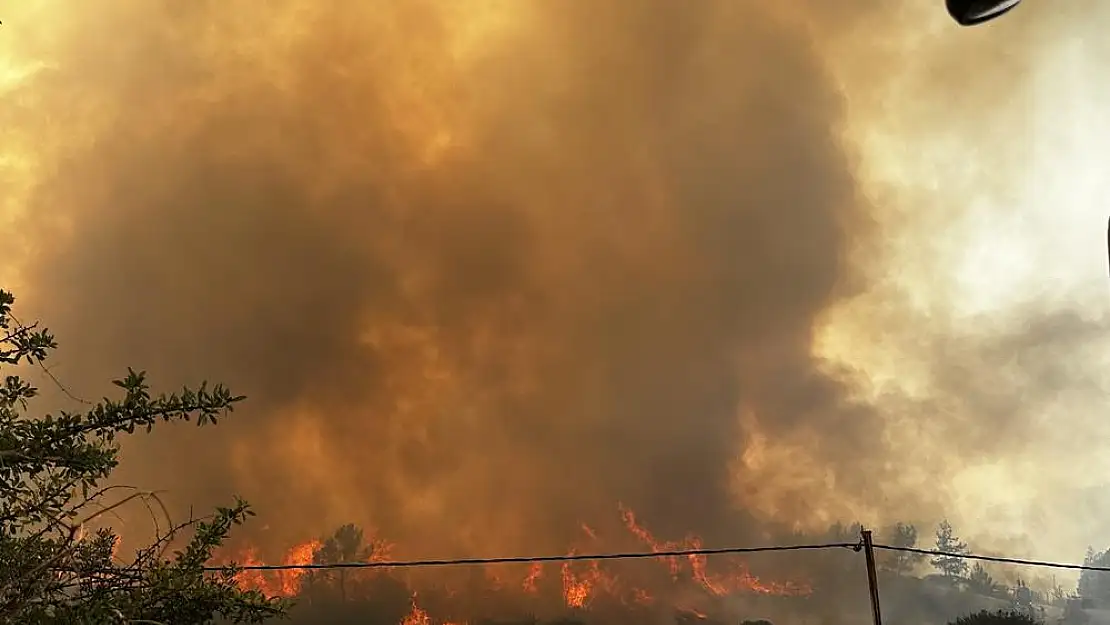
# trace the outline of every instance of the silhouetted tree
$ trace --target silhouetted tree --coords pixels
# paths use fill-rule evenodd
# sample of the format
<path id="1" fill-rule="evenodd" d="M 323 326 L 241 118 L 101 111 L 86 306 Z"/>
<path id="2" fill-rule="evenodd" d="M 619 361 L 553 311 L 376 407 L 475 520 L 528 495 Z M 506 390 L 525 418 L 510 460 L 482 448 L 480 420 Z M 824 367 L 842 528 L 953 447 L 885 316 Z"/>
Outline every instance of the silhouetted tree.
<path id="1" fill-rule="evenodd" d="M 314 558 L 318 562 L 331 564 L 345 562 L 364 562 L 371 556 L 371 550 L 364 542 L 364 531 L 353 524 L 345 524 L 337 529 L 333 534 L 324 541 Z"/>
<path id="2" fill-rule="evenodd" d="M 332 535 L 324 539 L 320 547 L 313 555 L 313 564 L 332 564 L 362 562 L 367 562 L 372 554 L 372 549 L 364 543 L 364 531 L 353 524 L 346 524 L 336 529 Z M 346 569 L 315 571 L 305 578 L 306 586 L 316 588 L 329 587 L 333 582 L 341 600 L 346 601 L 348 592 L 348 573 Z"/>
<path id="3" fill-rule="evenodd" d="M 154 542 L 123 561 L 115 553 L 117 537 L 109 528 L 89 534 L 86 529 L 106 513 L 130 502 L 158 506 L 157 496 L 125 486 L 100 486 L 118 464 L 118 437 L 131 434 L 138 428 L 152 429 L 157 422 L 197 420 L 198 425 L 213 424 L 240 399 L 221 386 L 192 388 L 170 395 L 151 395 L 143 373 L 132 372 L 114 383 L 123 393 L 122 399 L 105 399 L 82 413 L 63 412 L 32 419 L 25 412 L 38 391 L 15 374 L 4 377 L 0 393 L 0 622 L 29 624 L 208 623 L 218 616 L 233 622 L 257 622 L 284 612 L 284 605 L 252 591 L 241 591 L 235 583 L 235 568 L 208 575 L 204 568 L 233 527 L 253 514 L 242 500 L 205 518 L 190 518 L 161 532 Z M 16 298 L 0 290 L 0 367 L 42 363 L 57 344 L 48 331 L 20 323 L 10 310 Z M 183 544 L 176 542 L 183 535 L 192 536 Z"/>
<path id="4" fill-rule="evenodd" d="M 1080 575 L 1077 587 L 1077 594 L 1087 604 L 1102 607 L 1110 604 L 1110 575 L 1101 571 L 1083 570 Z M 1102 552 L 1097 552 L 1089 546 L 1084 561 L 1084 565 L 1095 567 L 1110 567 L 1110 550 Z"/>
<path id="5" fill-rule="evenodd" d="M 1093 571 L 1082 570 L 1080 574 L 1077 585 L 1077 594 L 1080 598 L 1089 599 L 1093 597 L 1096 593 L 1095 587 L 1096 583 L 1096 578 Z M 1092 546 L 1088 546 L 1085 555 L 1083 562 L 1083 566 L 1095 566 L 1097 556 Z"/>
<path id="6" fill-rule="evenodd" d="M 901 551 L 886 551 L 882 559 L 884 568 L 890 572 L 901 575 L 907 575 L 913 572 L 925 558 L 923 554 Z M 916 548 L 919 533 L 914 525 L 898 522 L 883 533 L 885 539 L 891 547 Z"/>
<path id="7" fill-rule="evenodd" d="M 953 527 L 946 518 L 939 525 L 936 534 L 935 550 L 950 554 L 968 554 L 968 545 L 959 540 L 954 533 Z M 930 563 L 935 567 L 946 577 L 953 581 L 962 577 L 968 571 L 968 564 L 966 560 L 958 555 L 935 556 Z"/>

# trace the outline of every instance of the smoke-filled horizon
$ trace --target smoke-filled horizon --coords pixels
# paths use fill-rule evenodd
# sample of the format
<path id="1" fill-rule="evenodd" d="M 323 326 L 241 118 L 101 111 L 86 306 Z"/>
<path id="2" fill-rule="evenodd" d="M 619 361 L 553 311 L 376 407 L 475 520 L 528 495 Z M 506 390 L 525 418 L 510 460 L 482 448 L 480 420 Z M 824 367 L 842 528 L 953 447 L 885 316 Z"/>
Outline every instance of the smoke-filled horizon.
<path id="1" fill-rule="evenodd" d="M 63 12 L 52 2 L 30 3 L 5 20 L 4 47 L 35 71 L 13 78 L 0 106 L 9 159 L 3 162 L 18 296 L 62 342 L 54 371 L 76 394 L 96 397 L 127 365 L 145 369 L 162 388 L 203 379 L 224 382 L 250 400 L 217 430 L 171 429 L 127 443 L 119 481 L 168 490 L 176 509 L 211 505 L 242 493 L 263 515 L 245 534 L 274 549 L 352 521 L 376 529 L 418 556 L 536 553 L 559 549 L 584 521 L 613 518 L 618 501 L 636 510 L 663 537 L 698 532 L 711 544 L 751 542 L 786 528 L 813 529 L 840 520 L 934 519 L 957 508 L 982 533 L 958 480 L 968 466 L 1021 457 L 1057 428 L 1045 421 L 1060 402 L 1101 397 L 1105 382 L 1091 370 L 1105 325 L 1087 306 L 1037 297 L 969 322 L 940 303 L 969 235 L 951 233 L 963 217 L 958 205 L 921 215 L 924 179 L 878 194 L 873 153 L 861 147 L 868 116 L 912 142 L 931 133 L 974 131 L 1010 169 L 987 182 L 1003 187 L 1023 162 L 1004 133 L 977 109 L 946 125 L 946 97 L 970 103 L 1005 83 L 1017 102 L 1035 86 L 1024 67 L 1082 15 L 1055 14 L 1052 23 L 1014 17 L 1022 45 L 976 32 L 963 48 L 911 43 L 933 31 L 900 12 L 877 16 L 878 3 L 662 2 L 342 2 L 194 3 L 185 8 L 122 0 Z M 900 363 L 898 384 L 845 357 L 858 350 Z M 963 53 L 998 54 L 985 87 L 958 61 Z M 901 104 L 930 101 L 892 115 L 878 97 L 902 84 Z M 1051 450 L 1077 449 L 1093 418 Z M 857 38 L 884 51 L 865 67 Z M 1022 122 L 1030 112 L 1013 106 L 997 114 Z M 930 298 L 926 306 L 901 275 L 909 274 Z M 1068 528 L 1082 542 L 1090 529 Z M 1011 530 L 997 544 L 1023 539 Z M 1046 480 L 1036 492 L 1061 490 Z"/>

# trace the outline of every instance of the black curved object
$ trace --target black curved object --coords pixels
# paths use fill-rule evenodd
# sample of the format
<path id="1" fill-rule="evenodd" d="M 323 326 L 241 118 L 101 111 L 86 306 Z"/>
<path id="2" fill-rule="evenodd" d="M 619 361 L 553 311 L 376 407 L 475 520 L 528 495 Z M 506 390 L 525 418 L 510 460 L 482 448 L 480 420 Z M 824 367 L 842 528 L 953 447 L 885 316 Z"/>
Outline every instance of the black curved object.
<path id="1" fill-rule="evenodd" d="M 946 0 L 946 7 L 949 14 L 957 23 L 963 26 L 972 26 L 992 20 L 1012 10 L 1019 4 L 1022 0 Z M 1110 221 L 1108 221 L 1107 236 L 1108 272 L 1110 272 Z"/>
<path id="2" fill-rule="evenodd" d="M 956 22 L 963 26 L 978 25 L 996 18 L 1008 12 L 1017 6 L 1021 0 L 946 0 L 946 7 L 949 14 Z"/>

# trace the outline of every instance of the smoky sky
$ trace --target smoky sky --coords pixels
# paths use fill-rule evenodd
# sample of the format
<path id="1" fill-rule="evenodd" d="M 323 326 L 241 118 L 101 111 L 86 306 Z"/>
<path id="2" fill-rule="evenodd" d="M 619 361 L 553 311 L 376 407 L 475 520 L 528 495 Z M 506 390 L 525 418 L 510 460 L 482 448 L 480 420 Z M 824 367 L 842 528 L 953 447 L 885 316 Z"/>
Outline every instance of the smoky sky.
<path id="1" fill-rule="evenodd" d="M 110 2 L 67 18 L 64 41 L 26 41 L 51 58 L 2 104 L 4 124 L 35 129 L 43 165 L 27 195 L 26 304 L 54 330 L 62 346 L 53 371 L 76 393 L 96 398 L 127 365 L 147 370 L 159 390 L 204 379 L 226 383 L 250 399 L 216 430 L 176 427 L 127 443 L 119 481 L 166 489 L 175 507 L 211 505 L 240 492 L 261 512 L 253 531 L 278 543 L 310 537 L 349 520 L 373 527 L 425 554 L 530 552 L 561 547 L 580 522 L 614 517 L 618 501 L 631 506 L 663 536 L 696 531 L 737 542 L 751 534 L 743 520 L 759 502 L 785 517 L 835 513 L 836 493 L 902 510 L 922 496 L 894 488 L 883 405 L 860 399 L 858 376 L 821 360 L 814 339 L 826 311 L 866 290 L 875 271 L 849 259 L 876 236 L 876 207 L 859 191 L 854 157 L 843 138 L 848 101 L 831 73 L 818 38 L 860 23 L 866 2 L 837 9 L 745 1 L 445 3 L 415 0 L 395 3 L 204 3 Z M 799 441 L 801 452 L 749 477 L 738 461 L 757 439 Z M 945 389 L 969 379 L 937 364 Z M 899 396 L 889 404 L 921 414 L 922 402 Z M 932 347 L 931 362 L 945 363 L 953 348 Z"/>

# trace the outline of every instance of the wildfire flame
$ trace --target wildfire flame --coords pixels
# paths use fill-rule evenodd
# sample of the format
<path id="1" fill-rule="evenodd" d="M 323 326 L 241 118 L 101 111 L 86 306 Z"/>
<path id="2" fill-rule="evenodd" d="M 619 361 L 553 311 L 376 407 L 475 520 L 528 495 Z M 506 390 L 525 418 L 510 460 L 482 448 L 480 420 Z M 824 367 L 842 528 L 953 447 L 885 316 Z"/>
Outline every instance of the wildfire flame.
<path id="1" fill-rule="evenodd" d="M 529 571 L 523 582 L 522 587 L 525 592 L 529 594 L 536 594 L 538 591 L 538 583 L 543 574 L 543 568 L 542 564 L 538 562 L 535 562 L 530 565 Z"/>
<path id="2" fill-rule="evenodd" d="M 614 569 L 602 567 L 602 561 L 574 561 L 562 562 L 559 578 L 549 582 L 558 585 L 560 603 L 566 608 L 577 610 L 588 609 L 603 597 L 626 606 L 658 606 L 661 597 L 617 574 Z M 663 556 L 659 558 L 675 582 L 692 583 L 710 597 L 722 597 L 743 593 L 770 595 L 802 595 L 811 592 L 807 585 L 794 582 L 769 582 L 755 577 L 743 563 L 735 562 L 726 572 L 711 572 L 705 555 L 692 555 L 687 557 Z M 537 602 L 555 590 L 545 579 L 543 563 L 534 562 L 513 581 L 513 569 L 488 566 L 481 570 L 487 589 L 500 595 L 516 592 Z M 302 593 L 302 578 L 307 570 L 294 568 L 280 571 L 241 571 L 235 579 L 241 588 L 261 591 L 270 596 L 292 597 Z M 631 537 L 655 552 L 702 548 L 701 538 L 691 535 L 680 541 L 661 541 L 639 522 L 634 512 L 622 505 L 618 507 L 623 525 Z M 424 588 L 407 580 L 411 593 L 411 608 L 397 625 L 468 625 L 464 620 L 435 620 L 418 600 L 416 587 Z M 319 539 L 297 544 L 287 552 L 282 564 L 296 566 L 313 563 L 323 544 Z M 392 544 L 372 537 L 368 542 L 369 562 L 387 562 L 391 559 Z M 260 564 L 256 549 L 247 547 L 233 561 L 248 566 Z M 372 578 L 357 571 L 344 572 L 342 584 L 355 584 Z M 591 544 L 601 543 L 601 533 L 582 523 L 581 531 Z M 709 618 L 702 609 L 675 606 L 679 611 L 700 619 Z M 440 590 L 439 596 L 454 600 L 464 594 L 450 587 Z M 426 597 L 428 607 L 438 613 L 437 603 Z M 569 556 L 580 552 L 572 549 Z M 376 574 L 388 576 L 388 571 Z"/>
<path id="3" fill-rule="evenodd" d="M 707 555 L 695 555 L 687 556 L 693 578 L 714 596 L 724 596 L 741 592 L 754 592 L 762 594 L 787 595 L 801 595 L 810 594 L 811 590 L 808 586 L 792 582 L 780 583 L 772 583 L 764 582 L 752 575 L 742 563 L 734 564 L 735 569 L 728 574 L 718 575 L 711 574 L 707 567 Z M 638 523 L 634 512 L 622 505 L 618 507 L 628 530 L 643 542 L 654 552 L 662 552 L 684 550 L 699 550 L 703 548 L 701 539 L 695 536 L 688 536 L 683 542 L 666 542 L 657 540 L 648 530 Z M 673 577 L 678 578 L 682 570 L 679 558 L 675 556 L 663 556 L 670 569 Z"/>
<path id="4" fill-rule="evenodd" d="M 235 579 L 241 588 L 256 590 L 273 597 L 293 597 L 301 591 L 301 580 L 307 569 L 290 568 L 290 569 L 268 572 L 253 570 L 241 571 Z M 285 566 L 301 566 L 312 564 L 316 553 L 321 546 L 320 540 L 312 540 L 297 545 L 288 551 L 282 562 Z M 257 555 L 257 551 L 252 547 L 248 547 L 237 561 L 240 566 L 257 566 L 262 564 Z"/>
<path id="5" fill-rule="evenodd" d="M 412 599 L 412 608 L 409 614 L 402 618 L 401 625 L 431 625 L 431 619 L 428 613 L 419 606 L 417 602 L 417 595 L 413 592 Z"/>

